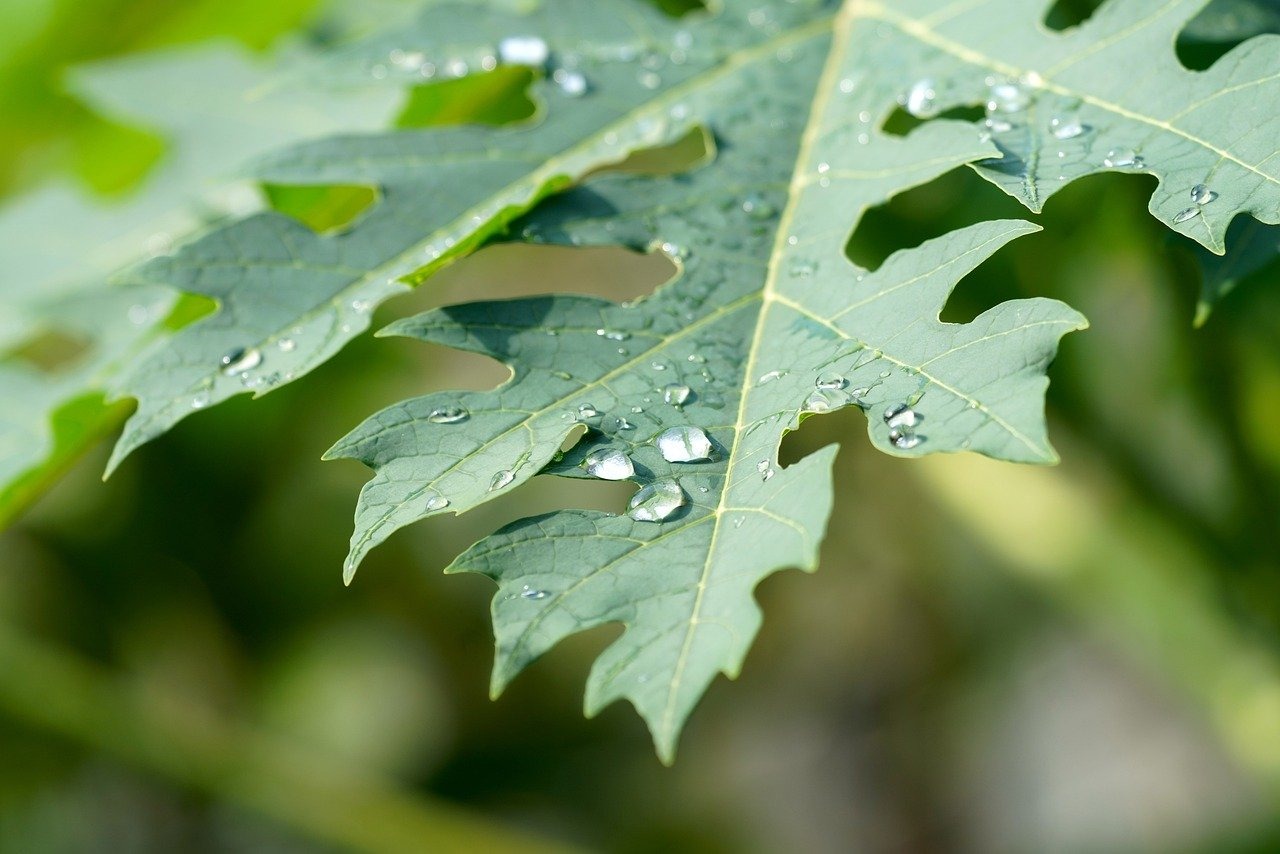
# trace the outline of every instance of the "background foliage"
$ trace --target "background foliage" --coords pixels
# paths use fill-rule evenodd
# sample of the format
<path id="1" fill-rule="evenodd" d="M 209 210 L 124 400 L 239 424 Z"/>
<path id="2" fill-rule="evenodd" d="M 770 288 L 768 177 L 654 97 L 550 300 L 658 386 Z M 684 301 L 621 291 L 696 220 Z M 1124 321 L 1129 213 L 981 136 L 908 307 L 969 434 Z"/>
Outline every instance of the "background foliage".
<path id="1" fill-rule="evenodd" d="M 590 660 L 617 635 L 607 628 L 573 639 L 530 669 L 498 704 L 487 701 L 489 582 L 475 577 L 443 578 L 438 571 L 473 541 L 520 515 L 566 506 L 619 510 L 626 492 L 600 483 L 542 481 L 463 517 L 416 524 L 370 555 L 353 589 L 337 584 L 361 467 L 316 461 L 363 413 L 434 388 L 490 387 L 504 372 L 489 361 L 414 341 L 361 339 L 305 381 L 255 402 L 240 397 L 143 449 L 105 486 L 97 482 L 107 453 L 100 448 L 0 540 L 0 848 L 21 851 L 390 848 L 427 840 L 512 847 L 569 844 L 614 850 L 1177 850 L 1269 849 L 1280 787 L 1280 620 L 1275 513 L 1280 504 L 1280 323 L 1275 264 L 1250 276 L 1199 331 L 1190 326 L 1199 288 L 1190 250 L 1145 212 L 1150 178 L 1102 174 L 1063 189 L 1038 220 L 1047 230 L 1011 244 L 961 286 L 944 316 L 962 321 L 1002 299 L 1050 295 L 1082 310 L 1093 328 L 1064 342 L 1050 393 L 1051 431 L 1063 465 L 1031 470 L 964 457 L 903 463 L 850 440 L 866 429 L 857 411 L 810 421 L 783 446 L 789 461 L 843 438 L 834 521 L 816 575 L 780 574 L 759 588 L 768 619 L 738 685 L 713 685 L 673 770 L 658 767 L 642 727 L 620 706 L 584 723 L 577 698 Z M 161 159 L 164 145 L 146 130 L 106 122 L 58 92 L 68 62 L 223 34 L 260 49 L 284 34 L 320 42 L 368 26 L 352 9 L 311 4 L 167 4 L 118 0 L 11 5 L 0 98 L 10 109 L 2 140 L 10 189 L 71 173 L 101 193 L 126 193 Z M 645 293 L 668 274 L 660 264 L 613 250 L 501 247 L 487 250 L 379 314 L 374 324 L 442 304 L 544 291 L 546 281 L 619 299 Z M 964 169 L 873 211 L 853 239 L 852 256 L 872 260 L 959 226 L 1026 211 Z"/>

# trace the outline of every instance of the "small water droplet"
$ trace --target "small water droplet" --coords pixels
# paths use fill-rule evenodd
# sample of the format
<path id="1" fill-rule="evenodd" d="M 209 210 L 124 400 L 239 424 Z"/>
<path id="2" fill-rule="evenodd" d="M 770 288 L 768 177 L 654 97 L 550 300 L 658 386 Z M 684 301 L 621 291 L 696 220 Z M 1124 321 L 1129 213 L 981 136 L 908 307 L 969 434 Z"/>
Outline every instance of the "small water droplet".
<path id="1" fill-rule="evenodd" d="M 1194 203 L 1198 205 L 1206 205 L 1217 199 L 1219 194 L 1208 187 L 1204 184 L 1197 184 L 1191 191 L 1191 198 Z"/>
<path id="2" fill-rule="evenodd" d="M 643 71 L 638 74 L 637 78 L 639 82 L 644 88 L 652 90 L 657 89 L 662 83 L 661 77 L 656 73 L 652 71 Z"/>
<path id="3" fill-rule="evenodd" d="M 1008 82 L 998 83 L 990 88 L 990 98 L 987 105 L 988 112 L 995 113 L 1015 113 L 1023 110 L 1030 104 L 1030 96 L 1019 84 Z"/>
<path id="4" fill-rule="evenodd" d="M 127 311 L 127 317 L 130 323 L 136 326 L 144 325 L 150 318 L 150 311 L 148 307 L 144 305 L 138 304 L 129 307 Z"/>
<path id="5" fill-rule="evenodd" d="M 758 380 L 758 385 L 763 385 L 774 381 L 785 375 L 786 371 L 774 370 L 761 375 Z"/>
<path id="6" fill-rule="evenodd" d="M 630 333 L 624 331 L 620 331 L 601 328 L 596 331 L 597 335 L 613 341 L 624 341 L 630 339 Z"/>
<path id="7" fill-rule="evenodd" d="M 1113 149 L 1109 151 L 1103 161 L 1104 166 L 1108 168 L 1139 168 L 1143 165 L 1140 157 L 1131 149 Z"/>
<path id="8" fill-rule="evenodd" d="M 237 348 L 227 352 L 221 357 L 220 362 L 222 373 L 230 376 L 249 371 L 259 366 L 263 360 L 261 352 L 256 348 Z"/>
<path id="9" fill-rule="evenodd" d="M 592 405 L 588 403 L 580 405 L 578 409 L 578 418 L 593 418 L 599 416 L 601 413 Z"/>
<path id="10" fill-rule="evenodd" d="M 281 338 L 277 343 L 277 347 L 281 352 L 286 353 L 293 352 L 296 348 L 296 341 L 291 338 Z"/>
<path id="11" fill-rule="evenodd" d="M 909 113 L 918 118 L 929 118 L 937 113 L 936 93 L 933 80 L 923 79 L 916 82 L 904 96 L 903 103 Z"/>
<path id="12" fill-rule="evenodd" d="M 709 459 L 712 447 L 709 438 L 703 430 L 695 426 L 684 425 L 670 428 L 662 432 L 655 440 L 655 444 L 667 462 L 695 462 Z"/>
<path id="13" fill-rule="evenodd" d="M 1174 224 L 1180 224 L 1188 221 L 1200 215 L 1202 210 L 1197 206 L 1184 209 L 1174 216 L 1173 221 Z"/>
<path id="14" fill-rule="evenodd" d="M 615 428 L 619 431 L 626 431 L 635 429 L 635 425 L 630 422 L 626 419 L 622 417 L 615 417 Z"/>
<path id="15" fill-rule="evenodd" d="M 686 503 L 685 494 L 679 485 L 672 479 L 663 479 L 647 485 L 634 494 L 629 502 L 628 511 L 629 516 L 636 521 L 653 522 L 660 522 L 670 517 Z"/>
<path id="16" fill-rule="evenodd" d="M 545 64 L 549 55 L 549 47 L 544 40 L 536 36 L 523 35 L 504 38 L 498 45 L 498 54 L 502 61 L 507 64 L 540 67 Z"/>
<path id="17" fill-rule="evenodd" d="M 452 424 L 464 422 L 469 419 L 470 414 L 465 408 L 453 406 L 439 408 L 433 409 L 429 415 L 427 420 L 432 423 L 441 424 Z"/>
<path id="18" fill-rule="evenodd" d="M 202 391 L 194 395 L 190 404 L 192 409 L 201 409 L 207 407 L 210 402 L 210 394 L 206 391 Z"/>
<path id="19" fill-rule="evenodd" d="M 540 600 L 546 598 L 548 595 L 547 591 L 533 588 L 529 585 L 523 585 L 520 594 L 521 598 L 531 600 Z"/>
<path id="20" fill-rule="evenodd" d="M 776 212 L 776 207 L 771 204 L 758 195 L 748 196 L 742 203 L 742 210 L 753 218 L 762 220 L 771 218 Z"/>
<path id="21" fill-rule="evenodd" d="M 797 278 L 809 278 L 817 271 L 817 263 L 809 259 L 801 258 L 795 258 L 790 261 L 789 270 L 791 276 Z"/>
<path id="22" fill-rule="evenodd" d="M 553 72 L 552 78 L 557 87 L 566 95 L 570 97 L 580 97 L 588 91 L 589 85 L 585 76 L 578 72 L 560 68 Z"/>
<path id="23" fill-rule="evenodd" d="M 602 449 L 593 452 L 586 457 L 583 464 L 588 473 L 600 479 L 613 481 L 624 480 L 634 475 L 634 467 L 631 460 L 621 451 L 614 449 Z"/>
<path id="24" fill-rule="evenodd" d="M 993 133 L 1002 133 L 1007 132 L 1013 129 L 1013 124 L 1004 119 L 993 116 L 985 119 L 985 126 Z"/>
<path id="25" fill-rule="evenodd" d="M 914 427 L 920 419 L 917 413 L 904 403 L 898 403 L 887 408 L 884 414 L 884 421 L 890 428 L 909 427 Z"/>
<path id="26" fill-rule="evenodd" d="M 370 301 L 365 299 L 355 299 L 351 301 L 350 305 L 353 311 L 363 314 L 369 311 L 371 307 Z"/>
<path id="27" fill-rule="evenodd" d="M 851 78 L 842 78 L 839 83 L 839 91 L 844 94 L 849 94 L 853 92 L 855 87 L 855 81 Z"/>
<path id="28" fill-rule="evenodd" d="M 678 407 L 682 406 L 689 398 L 691 394 L 691 389 L 686 385 L 675 383 L 666 385 L 662 390 L 664 403 Z"/>
<path id="29" fill-rule="evenodd" d="M 1088 128 L 1080 122 L 1077 118 L 1069 116 L 1063 116 L 1051 118 L 1050 125 L 1051 134 L 1058 140 L 1067 140 L 1077 138 L 1087 132 Z"/>
<path id="30" fill-rule="evenodd" d="M 514 471 L 508 470 L 500 470 L 492 477 L 489 488 L 491 492 L 507 487 L 514 481 L 515 477 Z"/>
<path id="31" fill-rule="evenodd" d="M 916 434 L 908 429 L 892 429 L 889 435 L 890 440 L 897 449 L 908 450 L 916 447 L 921 443 L 922 439 Z"/>
<path id="32" fill-rule="evenodd" d="M 449 499 L 443 496 L 437 494 L 429 498 L 425 506 L 427 511 L 432 512 L 438 511 L 447 508 L 450 503 Z"/>

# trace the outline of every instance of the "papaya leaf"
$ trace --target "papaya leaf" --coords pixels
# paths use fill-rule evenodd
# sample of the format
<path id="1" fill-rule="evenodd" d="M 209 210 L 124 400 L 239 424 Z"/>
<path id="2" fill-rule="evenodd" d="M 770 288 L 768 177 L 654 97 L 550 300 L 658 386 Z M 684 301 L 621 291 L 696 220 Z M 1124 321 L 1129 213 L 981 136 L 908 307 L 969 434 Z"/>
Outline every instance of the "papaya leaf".
<path id="1" fill-rule="evenodd" d="M 361 494 L 347 577 L 370 548 L 403 525 L 426 516 L 467 510 L 542 473 L 632 481 L 640 485 L 626 514 L 566 510 L 516 522 L 470 548 L 448 571 L 485 573 L 500 585 L 492 607 L 498 649 L 492 685 L 497 694 L 521 669 L 565 636 L 605 623 L 622 623 L 626 629 L 593 665 L 585 703 L 589 715 L 616 699 L 628 699 L 648 723 L 662 760 L 670 762 L 685 719 L 717 673 L 736 676 L 762 618 L 752 593 L 759 580 L 787 566 L 814 570 L 832 499 L 830 447 L 784 469 L 778 462 L 779 441 L 804 418 L 853 405 L 866 409 L 871 442 L 898 456 L 968 450 L 1015 461 L 1053 462 L 1043 419 L 1045 370 L 1063 334 L 1086 325 L 1082 316 L 1053 299 L 1007 301 L 966 324 L 942 323 L 938 314 L 959 280 L 1006 243 L 1037 228 L 1020 220 L 981 223 L 896 254 L 875 271 L 857 268 L 845 257 L 844 244 L 862 212 L 895 194 L 994 153 L 969 124 L 939 120 L 901 139 L 876 130 L 895 108 L 900 68 L 866 61 L 880 36 L 851 2 L 831 33 L 806 31 L 784 48 L 753 52 L 729 74 L 682 92 L 679 105 L 702 120 L 718 144 L 714 161 L 690 173 L 666 178 L 608 174 L 545 203 L 512 230 L 526 239 L 570 245 L 613 244 L 665 251 L 680 267 L 677 279 L 629 306 L 575 295 L 453 306 L 399 322 L 386 331 L 482 353 L 510 365 L 512 378 L 493 391 L 433 394 L 399 403 L 373 416 L 334 447 L 328 456 L 359 459 L 377 472 Z M 586 436 L 564 456 L 561 444 L 585 425 Z"/>

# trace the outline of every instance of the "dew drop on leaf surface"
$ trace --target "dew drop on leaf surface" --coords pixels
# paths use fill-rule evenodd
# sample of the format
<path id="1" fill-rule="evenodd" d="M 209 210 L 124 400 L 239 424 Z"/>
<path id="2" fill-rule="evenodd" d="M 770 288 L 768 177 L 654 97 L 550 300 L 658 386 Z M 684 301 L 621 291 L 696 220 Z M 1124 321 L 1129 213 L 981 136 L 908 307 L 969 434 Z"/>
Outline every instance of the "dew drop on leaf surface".
<path id="1" fill-rule="evenodd" d="M 694 462 L 710 459 L 711 443 L 705 432 L 700 427 L 684 425 L 670 428 L 664 431 L 656 438 L 655 443 L 664 459 L 669 462 Z"/>
<path id="2" fill-rule="evenodd" d="M 604 449 L 593 452 L 587 456 L 583 463 L 588 473 L 600 479 L 613 481 L 624 480 L 634 475 L 634 467 L 632 461 L 621 451 L 614 449 Z"/>
<path id="3" fill-rule="evenodd" d="M 660 522 L 668 518 L 684 505 L 686 500 L 684 492 L 674 480 L 664 479 L 645 486 L 636 493 L 629 502 L 628 515 L 636 521 L 653 522 Z"/>

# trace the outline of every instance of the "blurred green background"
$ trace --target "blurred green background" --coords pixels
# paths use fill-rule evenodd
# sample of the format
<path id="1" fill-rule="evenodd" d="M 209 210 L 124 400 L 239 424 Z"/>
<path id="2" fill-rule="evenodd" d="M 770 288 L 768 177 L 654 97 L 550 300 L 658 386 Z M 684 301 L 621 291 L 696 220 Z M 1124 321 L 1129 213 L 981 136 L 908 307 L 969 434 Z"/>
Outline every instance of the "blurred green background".
<path id="1" fill-rule="evenodd" d="M 622 509 L 623 487 L 545 479 L 463 517 L 437 517 L 399 534 L 370 557 L 352 589 L 339 582 L 355 497 L 367 474 L 356 463 L 319 463 L 320 453 L 372 410 L 430 389 L 492 386 L 506 371 L 480 358 L 403 340 L 363 338 L 311 377 L 255 402 L 242 397 L 189 421 L 139 453 L 106 485 L 100 446 L 0 539 L 0 852 L 555 850 L 654 851 L 1088 852 L 1280 850 L 1280 266 L 1256 273 L 1197 331 L 1191 324 L 1199 284 L 1191 252 L 1145 212 L 1151 179 L 1110 175 L 1083 181 L 1054 197 L 1041 221 L 1047 231 L 1014 243 L 962 284 L 945 317 L 963 321 L 1003 298 L 1042 295 L 1064 299 L 1091 318 L 1092 330 L 1068 338 L 1051 374 L 1050 424 L 1064 463 L 1053 469 L 1018 467 L 965 456 L 905 463 L 870 450 L 859 411 L 811 420 L 784 445 L 784 461 L 840 440 L 836 507 L 819 574 L 780 573 L 759 588 L 767 620 L 739 682 L 715 684 L 689 726 L 675 768 L 659 766 L 641 722 L 624 706 L 585 722 L 580 697 L 590 660 L 615 636 L 606 630 L 574 638 L 529 670 L 499 702 L 488 701 L 490 582 L 439 572 L 465 546 L 514 518 L 565 506 Z M 8 0 L 0 9 L 0 188 L 9 195 L 68 175 L 106 196 L 126 196 L 164 155 L 164 139 L 96 116 L 63 92 L 65 68 L 78 62 L 221 36 L 258 49 L 350 37 L 407 10 L 411 0 L 348 4 L 307 0 Z M 671 272 L 665 261 L 616 251 L 492 246 L 385 309 L 381 321 L 443 303 L 571 288 L 623 299 L 650 290 Z M 1027 212 L 964 169 L 871 213 L 851 238 L 850 255 L 868 263 L 962 224 Z"/>

